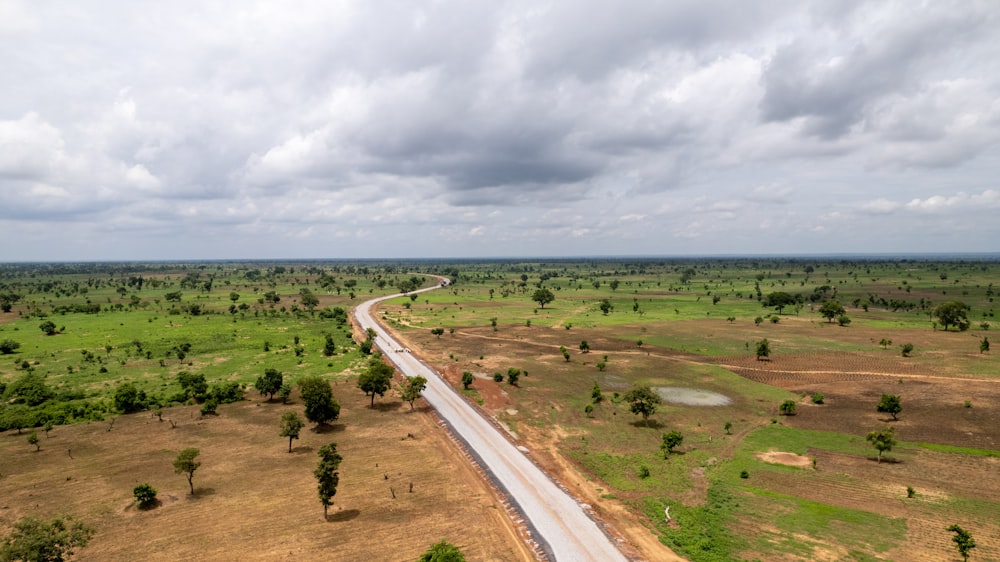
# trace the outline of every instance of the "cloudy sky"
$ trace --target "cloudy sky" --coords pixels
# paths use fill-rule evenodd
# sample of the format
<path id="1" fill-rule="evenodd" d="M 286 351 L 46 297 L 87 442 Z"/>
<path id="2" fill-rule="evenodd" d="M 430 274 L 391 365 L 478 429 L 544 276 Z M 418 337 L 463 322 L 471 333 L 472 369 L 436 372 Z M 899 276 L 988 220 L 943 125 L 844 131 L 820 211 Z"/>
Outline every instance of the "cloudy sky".
<path id="1" fill-rule="evenodd" d="M 891 252 L 984 252 L 1000 250 L 1000 5 L 992 0 L 868 2 L 731 1 L 335 1 L 329 2 L 0 0 L 0 261 L 263 258 L 443 257 Z"/>

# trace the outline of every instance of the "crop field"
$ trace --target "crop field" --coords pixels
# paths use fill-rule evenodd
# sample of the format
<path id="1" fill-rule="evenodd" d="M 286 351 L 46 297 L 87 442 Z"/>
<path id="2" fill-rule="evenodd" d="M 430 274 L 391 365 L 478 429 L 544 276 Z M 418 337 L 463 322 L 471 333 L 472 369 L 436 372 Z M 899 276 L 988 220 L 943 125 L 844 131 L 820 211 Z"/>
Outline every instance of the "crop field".
<path id="1" fill-rule="evenodd" d="M 344 548 L 342 559 L 414 558 L 436 539 L 447 537 L 477 559 L 528 559 L 501 504 L 439 428 L 431 412 L 410 409 L 392 392 L 370 409 L 354 378 L 366 361 L 348 317 L 350 307 L 368 297 L 435 282 L 424 274 L 448 275 L 455 283 L 441 290 L 395 298 L 379 307 L 381 320 L 468 399 L 508 429 L 513 440 L 622 536 L 637 559 L 665 559 L 668 548 L 691 560 L 958 560 L 947 526 L 958 523 L 978 542 L 972 559 L 1000 559 L 1000 368 L 989 346 L 1000 263 L 985 261 L 759 259 L 485 261 L 481 262 L 117 264 L 20 265 L 0 267 L 0 302 L 12 305 L 0 318 L 0 339 L 19 343 L 0 359 L 3 435 L 0 441 L 0 523 L 7 526 L 23 515 L 69 513 L 91 521 L 98 531 L 80 559 L 127 559 L 131 548 L 151 548 L 169 558 L 237 551 L 249 558 L 298 558 L 322 548 Z M 293 381 L 310 374 L 329 379 L 344 408 L 333 432 L 304 434 L 292 455 L 283 451 L 276 423 L 282 409 L 302 407 L 263 400 L 251 385 L 269 367 Z M 332 522 L 323 522 L 311 470 L 324 440 L 336 440 L 345 458 Z M 199 414 L 199 401 L 185 395 L 178 374 L 202 374 L 212 388 L 240 387 L 247 400 L 219 406 L 219 416 Z M 184 478 L 171 472 L 170 457 L 185 446 L 199 446 L 204 454 L 203 491 L 187 499 Z M 132 508 L 130 489 L 142 478 L 160 486 L 163 505 L 146 513 Z M 632 413 L 625 394 L 646 385 L 665 399 L 647 420 Z M 139 413 L 121 416 L 115 392 L 129 383 L 144 393 Z M 879 460 L 866 434 L 892 426 L 896 445 Z M 938 307 L 953 300 L 963 304 L 960 326 L 937 315 Z M 897 419 L 875 408 L 884 394 L 900 397 Z M 200 529 L 206 539 L 185 546 L 170 541 Z M 668 453 L 660 446 L 671 430 L 684 436 Z M 33 427 L 42 439 L 38 453 L 24 439 Z M 179 423 L 172 431 L 151 414 L 157 410 Z M 843 308 L 828 318 L 820 312 L 832 300 Z M 420 501 L 402 489 L 412 474 Z M 255 482 L 275 482 L 249 489 L 241 476 L 252 473 Z M 462 475 L 452 488 L 436 472 Z M 767 357 L 755 353 L 763 339 L 770 343 Z M 795 415 L 782 415 L 779 405 L 792 402 Z M 465 371 L 475 375 L 467 390 L 460 381 Z M 126 544 L 139 528 L 145 543 Z M 506 380 L 511 369 L 520 375 L 515 386 Z M 544 288 L 553 300 L 532 298 Z"/>

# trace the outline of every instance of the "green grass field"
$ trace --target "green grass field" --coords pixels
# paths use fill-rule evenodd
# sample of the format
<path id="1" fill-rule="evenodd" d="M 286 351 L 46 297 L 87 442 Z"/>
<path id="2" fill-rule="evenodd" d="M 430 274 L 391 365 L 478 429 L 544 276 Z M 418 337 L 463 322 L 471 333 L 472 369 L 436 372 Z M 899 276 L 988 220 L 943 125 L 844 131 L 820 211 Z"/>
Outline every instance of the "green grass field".
<path id="1" fill-rule="evenodd" d="M 382 263 L 24 264 L 0 265 L 0 300 L 12 309 L 0 315 L 0 340 L 14 340 L 20 347 L 0 357 L 3 428 L 43 425 L 57 404 L 68 408 L 67 422 L 114 417 L 112 397 L 117 386 L 130 381 L 146 393 L 149 409 L 167 403 L 179 393 L 178 372 L 202 373 L 210 384 L 237 382 L 252 393 L 252 382 L 268 368 L 278 369 L 289 379 L 315 374 L 334 379 L 347 377 L 364 358 L 342 312 L 368 297 L 436 283 L 427 273 L 447 275 L 456 282 L 443 290 L 396 298 L 382 306 L 382 320 L 418 344 L 432 363 L 487 375 L 514 367 L 527 372 L 516 387 L 479 378 L 464 394 L 517 433 L 551 446 L 593 482 L 597 501 L 621 503 L 641 515 L 664 543 L 692 560 L 775 559 L 892 559 L 914 551 L 928 559 L 950 556 L 920 523 L 938 517 L 970 522 L 982 544 L 977 554 L 1000 557 L 997 523 L 983 520 L 977 510 L 994 508 L 1000 500 L 996 485 L 976 493 L 936 474 L 956 470 L 971 480 L 1000 454 L 987 447 L 907 439 L 908 424 L 952 424 L 954 431 L 972 432 L 958 416 L 906 417 L 890 464 L 876 465 L 862 431 L 810 429 L 819 416 L 847 416 L 837 403 L 790 419 L 778 415 L 778 404 L 799 394 L 740 376 L 716 363 L 752 356 L 756 341 L 768 337 L 775 351 L 770 366 L 780 370 L 788 356 L 809 367 L 811 357 L 854 357 L 862 371 L 900 362 L 899 345 L 912 341 L 916 350 L 901 368 L 913 373 L 994 381 L 1000 371 L 990 352 L 979 352 L 995 321 L 994 280 L 1000 279 L 1000 263 L 987 261 L 854 260 L 761 258 L 694 260 L 582 260 Z M 730 398 L 729 405 L 706 407 L 662 403 L 646 425 L 621 398 L 636 384 L 715 392 Z M 934 308 L 951 299 L 967 304 L 967 325 L 944 332 Z M 816 467 L 794 467 L 762 461 L 757 454 L 777 450 L 819 460 Z M 34 406 L 16 391 L 20 380 L 41 378 L 51 394 Z M 1000 443 L 989 421 L 998 407 L 991 395 L 974 397 L 976 420 Z M 850 322 L 843 327 L 820 316 L 819 308 L 830 299 L 841 303 Z M 666 458 L 660 449 L 663 432 L 681 431 L 684 444 Z M 900 503 L 900 491 L 910 484 L 925 491 L 918 502 Z M 763 303 L 778 291 L 794 298 L 782 311 Z M 540 287 L 550 290 L 556 299 L 543 307 L 531 297 Z M 603 401 L 591 403 L 593 384 L 601 386 Z M 57 333 L 47 336 L 39 326 L 51 320 Z M 323 354 L 327 336 L 334 342 L 334 354 Z M 674 524 L 663 522 L 664 507 L 670 506 Z M 442 337 L 430 336 L 431 328 L 446 328 Z M 579 350 L 582 339 L 589 341 L 590 353 Z"/>

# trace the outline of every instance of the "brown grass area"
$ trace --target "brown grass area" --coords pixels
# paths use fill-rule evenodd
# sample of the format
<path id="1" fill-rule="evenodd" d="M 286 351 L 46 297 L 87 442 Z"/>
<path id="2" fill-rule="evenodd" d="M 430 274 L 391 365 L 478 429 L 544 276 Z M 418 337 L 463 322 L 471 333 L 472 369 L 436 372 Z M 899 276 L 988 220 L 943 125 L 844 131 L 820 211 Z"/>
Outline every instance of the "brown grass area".
<path id="1" fill-rule="evenodd" d="M 660 336 L 695 332 L 738 341 L 769 338 L 774 352 L 769 361 L 756 361 L 751 353 L 717 358 L 646 344 L 639 350 L 634 342 L 614 337 L 630 328 L 576 329 L 506 326 L 497 332 L 482 326 L 458 328 L 454 334 L 435 339 L 427 330 L 405 330 L 408 346 L 423 353 L 458 388 L 462 369 L 486 373 L 530 365 L 534 376 L 547 377 L 586 365 L 589 370 L 606 353 L 612 356 L 607 376 L 620 375 L 625 384 L 640 371 L 670 373 L 670 366 L 682 363 L 721 366 L 746 378 L 806 395 L 799 403 L 798 414 L 781 420 L 794 427 L 863 436 L 869 431 L 892 424 L 898 440 L 914 443 L 925 442 L 1000 451 L 1000 386 L 988 364 L 998 361 L 994 355 L 977 353 L 978 334 L 927 330 L 869 328 L 859 324 L 845 328 L 806 318 L 782 317 L 781 323 L 756 328 L 710 320 L 649 325 Z M 944 528 L 956 521 L 973 533 L 979 546 L 972 556 L 999 560 L 1000 542 L 995 513 L 978 513 L 970 497 L 1000 503 L 1000 459 L 909 448 L 889 455 L 903 462 L 876 464 L 872 458 L 817 450 L 805 456 L 773 454 L 764 461 L 806 467 L 806 471 L 755 471 L 753 485 L 830 505 L 907 519 L 907 543 L 883 555 L 892 560 L 938 560 L 956 553 Z M 602 498 L 581 468 L 559 453 L 565 440 L 561 429 L 548 423 L 549 411 L 558 411 L 550 397 L 530 387 L 530 377 L 523 390 L 479 379 L 474 384 L 486 411 L 502 419 L 513 419 L 518 436 L 541 465 L 585 501 L 593 504 L 599 516 L 613 524 L 634 548 L 653 560 L 662 551 L 648 541 L 643 517 L 624 506 Z M 897 422 L 874 410 L 882 393 L 900 395 L 904 409 Z M 840 546 L 812 538 L 815 559 L 843 559 L 848 553 Z M 760 407 L 733 395 L 743 435 L 752 428 L 750 410 Z M 596 368 L 580 377 L 573 391 L 584 396 L 595 378 Z M 897 347 L 907 341 L 917 346 L 913 357 L 902 358 Z M 570 344 L 587 338 L 593 351 L 585 356 Z M 558 347 L 565 344 L 572 354 L 572 364 L 563 363 Z M 764 532 L 755 522 L 740 531 L 749 537 Z M 824 394 L 824 405 L 813 405 L 807 396 L 815 392 Z M 705 490 L 695 489 L 685 503 L 694 505 Z M 906 485 L 917 489 L 917 498 L 906 499 Z M 895 344 L 884 350 L 877 343 L 884 336 Z M 503 414 L 511 407 L 520 411 L 518 417 Z M 697 488 L 704 474 L 691 474 Z M 789 352 L 794 343 L 808 351 Z M 829 338 L 834 346 L 809 338 Z M 817 471 L 810 468 L 812 457 L 817 459 Z M 733 436 L 734 447 L 742 434 Z"/>
<path id="2" fill-rule="evenodd" d="M 278 436 L 278 420 L 284 411 L 302 411 L 301 405 L 250 401 L 219 407 L 220 416 L 201 419 L 195 406 L 171 408 L 163 415 L 178 422 L 175 430 L 145 413 L 119 417 L 109 433 L 106 422 L 55 428 L 47 438 L 39 432 L 42 449 L 36 453 L 23 436 L 7 431 L 0 438 L 0 533 L 22 516 L 50 517 L 61 512 L 71 514 L 96 528 L 94 540 L 76 558 L 80 560 L 108 560 L 261 559 L 412 560 L 442 537 L 460 546 L 470 560 L 508 561 L 533 559 L 493 492 L 470 465 L 429 411 L 387 400 L 374 410 L 365 407 L 366 400 L 355 388 L 333 387 L 344 404 L 339 421 L 320 434 L 307 427 L 289 454 L 287 439 Z M 333 440 L 344 459 L 329 521 L 324 521 L 313 475 L 319 447 Z M 190 496 L 185 477 L 173 473 L 172 460 L 185 447 L 200 447 L 202 465 L 194 476 L 195 496 Z M 160 506 L 141 512 L 133 506 L 132 487 L 146 481 L 159 491 Z"/>

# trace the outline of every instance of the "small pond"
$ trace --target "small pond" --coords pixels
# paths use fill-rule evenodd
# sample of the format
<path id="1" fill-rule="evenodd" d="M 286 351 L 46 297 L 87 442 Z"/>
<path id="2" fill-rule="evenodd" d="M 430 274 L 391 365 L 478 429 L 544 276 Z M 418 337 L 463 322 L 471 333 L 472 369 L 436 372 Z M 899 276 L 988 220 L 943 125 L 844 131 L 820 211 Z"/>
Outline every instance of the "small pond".
<path id="1" fill-rule="evenodd" d="M 677 387 L 654 387 L 654 391 L 667 403 L 697 406 L 722 406 L 731 404 L 731 399 L 722 394 L 710 391 L 697 389 Z"/>

